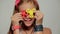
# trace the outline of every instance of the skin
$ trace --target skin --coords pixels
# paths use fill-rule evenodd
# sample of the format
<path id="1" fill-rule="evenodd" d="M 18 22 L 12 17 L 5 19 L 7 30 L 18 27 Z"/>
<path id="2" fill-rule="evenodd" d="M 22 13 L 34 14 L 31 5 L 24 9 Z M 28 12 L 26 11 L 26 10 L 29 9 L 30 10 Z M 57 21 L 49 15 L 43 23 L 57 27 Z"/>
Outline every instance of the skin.
<path id="1" fill-rule="evenodd" d="M 12 21 L 14 22 L 12 23 L 13 25 L 19 25 L 19 22 L 20 20 L 23 20 L 22 16 L 21 15 L 21 11 L 29 8 L 31 9 L 31 8 L 35 8 L 34 4 L 30 2 L 29 3 L 24 2 L 22 5 L 19 6 L 19 10 L 20 12 L 15 14 L 11 18 Z M 28 26 L 28 27 L 31 26 L 32 23 L 33 23 L 34 18 L 36 18 L 37 20 L 36 20 L 36 25 L 39 25 L 42 24 L 42 19 L 43 19 L 43 13 L 40 12 L 40 10 L 37 10 L 35 11 L 36 14 L 34 17 L 31 21 L 24 21 L 24 23 L 26 26 Z M 43 31 L 38 31 L 38 32 L 36 32 L 36 34 L 51 34 L 51 30 L 49 28 L 45 28 L 44 26 Z M 26 34 L 27 31 L 27 34 L 31 34 L 31 31 L 33 30 L 33 27 L 29 30 L 26 31 L 24 30 L 22 31 L 22 34 Z M 13 32 L 14 34 L 20 34 L 20 32 L 19 29 L 17 29 Z M 29 18 L 29 16 L 27 16 L 26 18 Z M 34 34 L 34 32 L 32 32 L 32 34 Z M 25 18 L 24 19 L 25 19 Z"/>

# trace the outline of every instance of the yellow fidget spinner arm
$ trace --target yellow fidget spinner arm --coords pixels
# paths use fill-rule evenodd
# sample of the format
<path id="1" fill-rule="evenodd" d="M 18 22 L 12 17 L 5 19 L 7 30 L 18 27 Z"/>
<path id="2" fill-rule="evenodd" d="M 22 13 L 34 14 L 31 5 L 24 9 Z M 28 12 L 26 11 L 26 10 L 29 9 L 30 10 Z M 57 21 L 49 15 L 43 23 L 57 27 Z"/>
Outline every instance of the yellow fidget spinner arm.
<path id="1" fill-rule="evenodd" d="M 26 9 L 26 12 L 29 13 L 29 17 L 32 18 L 35 16 L 33 14 L 36 9 L 34 8 L 32 9 Z"/>

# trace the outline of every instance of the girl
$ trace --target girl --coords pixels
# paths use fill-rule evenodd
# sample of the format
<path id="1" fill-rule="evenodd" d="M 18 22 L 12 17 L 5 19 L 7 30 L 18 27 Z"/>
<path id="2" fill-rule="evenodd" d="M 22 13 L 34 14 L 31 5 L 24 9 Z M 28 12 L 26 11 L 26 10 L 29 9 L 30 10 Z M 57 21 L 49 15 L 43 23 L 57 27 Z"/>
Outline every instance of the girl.
<path id="1" fill-rule="evenodd" d="M 43 16 L 44 15 L 40 12 L 39 7 L 39 6 L 36 0 L 16 0 L 15 5 L 14 13 L 13 14 L 11 18 L 11 24 L 8 34 L 51 34 L 51 30 L 48 28 L 44 28 L 42 24 Z M 30 9 L 34 9 L 33 8 L 37 9 L 34 11 L 35 14 L 33 18 L 31 20 L 30 17 L 28 16 L 24 18 L 22 16 L 22 10 Z M 22 22 L 21 23 L 21 21 L 22 21 Z"/>

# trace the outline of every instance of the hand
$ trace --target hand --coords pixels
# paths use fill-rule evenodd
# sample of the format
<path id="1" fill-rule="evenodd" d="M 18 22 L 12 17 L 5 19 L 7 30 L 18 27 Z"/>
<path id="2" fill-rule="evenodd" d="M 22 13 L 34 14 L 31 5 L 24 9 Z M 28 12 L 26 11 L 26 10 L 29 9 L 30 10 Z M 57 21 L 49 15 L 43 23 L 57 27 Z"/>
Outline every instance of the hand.
<path id="1" fill-rule="evenodd" d="M 11 18 L 11 19 L 13 23 L 11 24 L 15 25 L 19 25 L 19 21 L 22 20 L 23 20 L 22 17 L 21 13 L 18 13 L 14 14 Z"/>
<path id="2" fill-rule="evenodd" d="M 42 24 L 43 16 L 43 15 L 39 10 L 35 12 L 36 24 L 37 25 L 38 25 Z"/>

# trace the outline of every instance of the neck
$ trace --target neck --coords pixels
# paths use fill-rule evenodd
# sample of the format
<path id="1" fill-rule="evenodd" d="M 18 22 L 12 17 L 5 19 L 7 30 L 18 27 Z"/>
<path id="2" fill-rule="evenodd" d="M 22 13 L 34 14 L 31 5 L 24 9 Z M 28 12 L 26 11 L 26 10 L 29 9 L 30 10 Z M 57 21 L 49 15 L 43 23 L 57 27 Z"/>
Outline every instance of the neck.
<path id="1" fill-rule="evenodd" d="M 27 27 L 27 29 L 24 29 L 22 30 L 29 31 L 33 30 L 33 27 Z"/>
<path id="2" fill-rule="evenodd" d="M 33 30 L 33 27 L 28 30 L 24 30 L 25 33 L 28 34 L 32 34 Z"/>
<path id="3" fill-rule="evenodd" d="M 30 29 L 25 31 L 29 31 L 33 30 L 33 28 L 34 27 L 28 28 Z"/>

